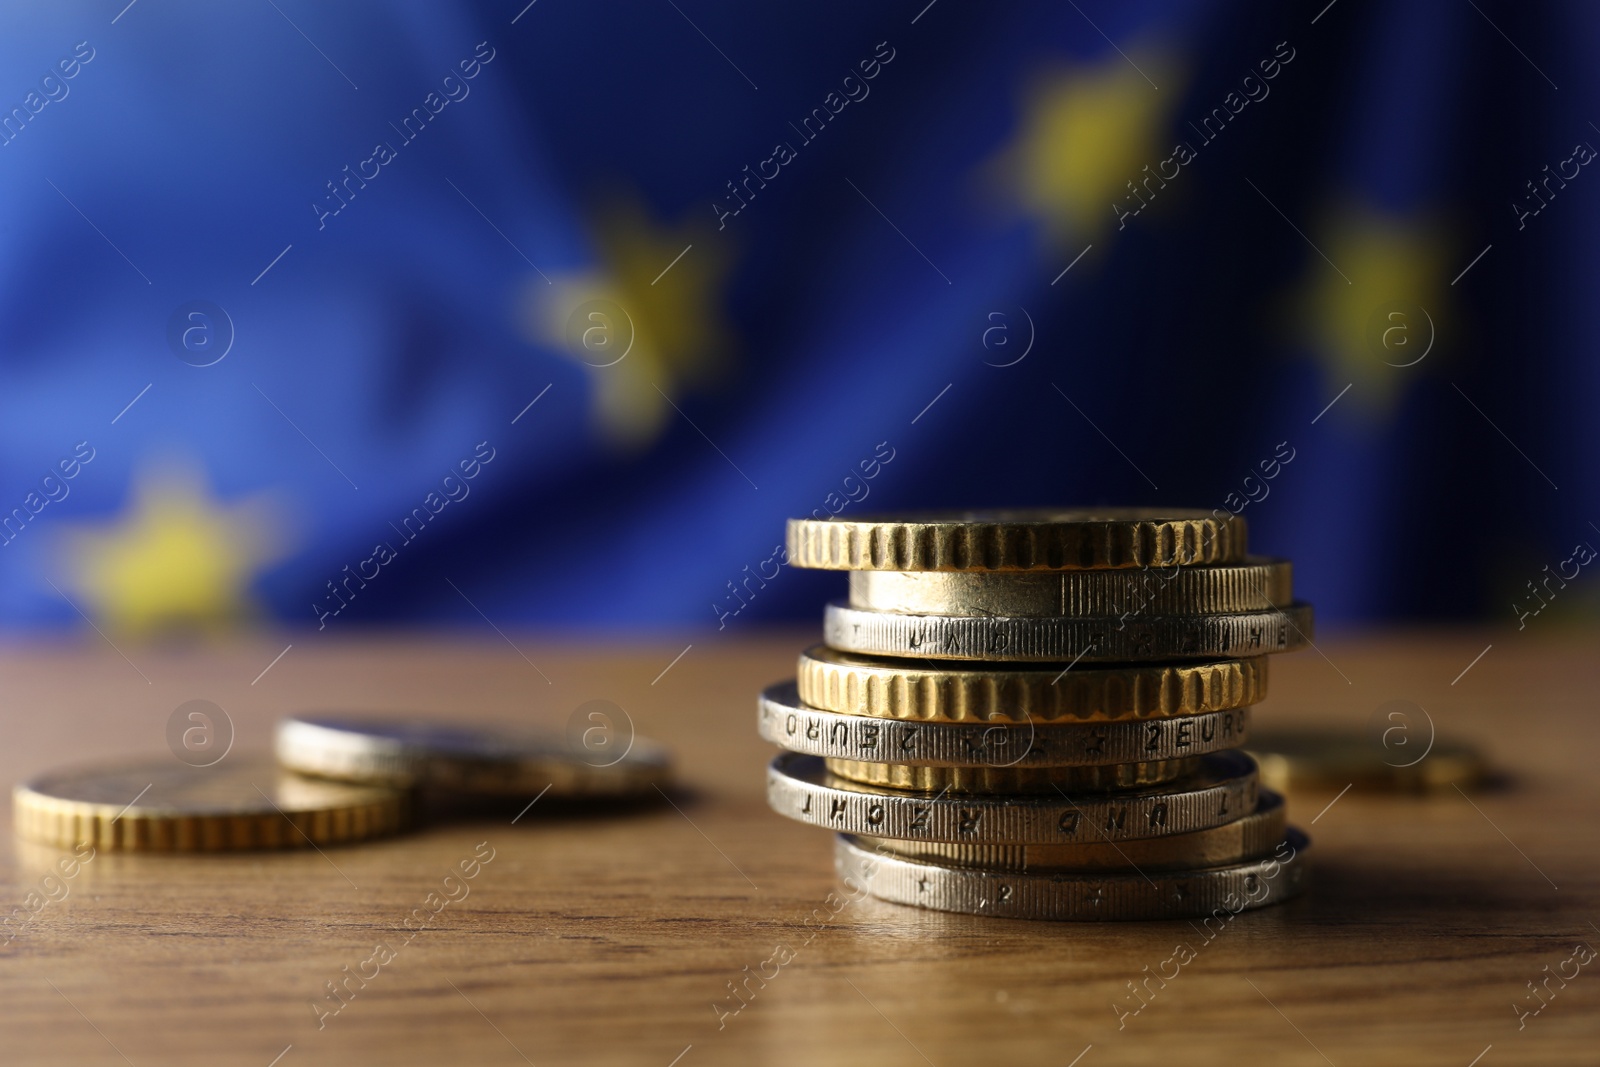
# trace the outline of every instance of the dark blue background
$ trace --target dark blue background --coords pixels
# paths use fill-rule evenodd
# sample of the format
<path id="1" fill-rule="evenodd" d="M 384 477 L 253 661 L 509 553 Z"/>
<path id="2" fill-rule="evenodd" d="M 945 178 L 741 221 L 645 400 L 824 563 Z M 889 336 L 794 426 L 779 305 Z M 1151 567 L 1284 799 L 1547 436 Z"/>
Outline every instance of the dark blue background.
<path id="1" fill-rule="evenodd" d="M 1298 588 L 1326 620 L 1516 618 L 1512 600 L 1597 530 L 1596 179 L 1584 171 L 1520 230 L 1512 202 L 1596 131 L 1596 8 L 1556 3 L 1179 3 L 758 5 L 699 0 L 468 5 L 112 2 L 7 12 L 0 20 L 0 109 L 14 108 L 79 40 L 96 56 L 0 153 L 0 508 L 11 509 L 81 439 L 97 457 L 0 555 L 0 619 L 13 628 L 78 625 L 98 601 L 72 546 L 82 530 L 113 527 L 134 511 L 141 481 L 181 467 L 217 510 L 256 500 L 270 557 L 247 569 L 244 604 L 219 614 L 149 606 L 152 627 L 270 618 L 315 625 L 329 582 L 362 559 L 482 440 L 496 457 L 327 627 L 417 620 L 639 627 L 716 624 L 730 583 L 771 555 L 787 517 L 815 510 L 882 441 L 895 455 L 844 514 L 898 508 L 1105 503 L 1218 507 L 1285 440 L 1296 457 L 1245 512 L 1255 549 L 1294 558 Z M 1032 86 L 1077 75 L 1111 85 L 1136 113 L 1152 166 L 1284 40 L 1295 58 L 1139 216 L 1089 215 L 1054 229 L 998 175 L 1029 120 Z M 615 368 L 588 368 L 561 339 L 529 328 L 529 301 L 558 301 L 556 281 L 604 275 L 642 328 L 683 320 L 704 333 L 655 365 L 637 352 Z M 1425 306 L 1438 336 L 1422 363 L 1395 369 L 1361 347 L 1362 309 L 1340 319 L 1355 341 L 1319 339 L 1311 301 L 1349 271 L 1352 294 Z M 496 58 L 322 230 L 310 205 L 485 40 Z M 753 168 L 882 41 L 895 58 L 740 214 L 716 228 L 726 182 Z M 191 299 L 225 308 L 237 337 L 225 360 L 199 369 L 174 356 L 167 323 Z M 841 579 L 787 570 L 724 624 L 815 616 Z M 617 375 L 643 416 L 596 414 L 605 374 Z M 1411 235 L 1409 259 L 1384 258 L 1388 233 Z M 1559 610 L 1593 611 L 1580 577 Z M 625 258 L 647 236 L 649 269 Z M 1089 137 L 1083 158 L 1117 154 Z"/>

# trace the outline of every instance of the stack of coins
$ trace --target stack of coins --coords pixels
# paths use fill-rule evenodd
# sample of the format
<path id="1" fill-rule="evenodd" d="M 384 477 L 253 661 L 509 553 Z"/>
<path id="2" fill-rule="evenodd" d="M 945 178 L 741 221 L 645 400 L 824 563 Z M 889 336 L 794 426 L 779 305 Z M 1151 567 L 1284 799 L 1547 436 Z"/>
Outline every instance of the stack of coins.
<path id="1" fill-rule="evenodd" d="M 1228 513 L 1114 509 L 1089 512 L 1031 511 L 790 520 L 788 559 L 797 566 L 850 571 L 850 600 L 826 607 L 824 643 L 800 654 L 797 680 L 770 687 L 759 700 L 760 732 L 785 750 L 768 767 L 769 804 L 782 815 L 835 831 L 839 875 L 884 899 L 940 910 L 1039 919 L 1175 918 L 1241 910 L 1287 899 L 1304 887 L 1306 837 L 1287 824 L 1284 800 L 1259 786 L 1256 763 L 1243 751 L 1251 705 L 1266 696 L 1266 654 L 1303 647 L 1311 629 L 1310 606 L 1293 602 L 1289 562 L 1246 555 L 1246 524 Z"/>
<path id="2" fill-rule="evenodd" d="M 444 717 L 320 713 L 291 716 L 279 721 L 275 757 L 243 755 L 199 767 L 166 757 L 147 757 L 52 771 L 14 789 L 14 822 L 19 837 L 67 849 L 83 842 L 100 849 L 147 852 L 209 852 L 347 844 L 391 835 L 413 827 L 419 793 L 443 797 L 560 797 L 586 800 L 650 795 L 670 780 L 670 758 L 664 749 L 629 732 L 624 742 L 601 747 L 542 731 L 469 723 Z"/>

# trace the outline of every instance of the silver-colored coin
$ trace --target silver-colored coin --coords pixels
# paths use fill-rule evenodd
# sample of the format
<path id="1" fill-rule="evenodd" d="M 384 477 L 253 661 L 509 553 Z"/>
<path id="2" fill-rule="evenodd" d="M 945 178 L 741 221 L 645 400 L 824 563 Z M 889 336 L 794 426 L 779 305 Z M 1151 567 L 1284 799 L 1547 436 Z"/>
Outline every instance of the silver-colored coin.
<path id="1" fill-rule="evenodd" d="M 668 781 L 671 760 L 665 749 L 635 737 L 624 757 L 603 765 L 555 733 L 418 717 L 384 717 L 331 713 L 299 714 L 279 721 L 275 748 L 280 764 L 301 773 L 345 781 L 433 787 L 467 793 L 497 795 L 529 795 L 548 789 L 552 796 L 623 796 L 640 792 Z"/>
<path id="2" fill-rule="evenodd" d="M 843 651 L 886 656 L 999 661 L 1044 661 L 1143 662 L 1174 659 L 1248 657 L 1303 648 L 1312 634 L 1312 609 L 1299 601 L 1280 609 L 1247 613 L 1157 616 L 1130 613 L 1121 617 L 1000 617 L 921 615 L 862 610 L 837 602 L 827 605 L 823 637 L 829 647 Z"/>
<path id="3" fill-rule="evenodd" d="M 855 842 L 864 848 L 934 865 L 976 868 L 993 872 L 1009 870 L 1033 872 L 1069 873 L 1185 870 L 1233 865 L 1269 856 L 1288 830 L 1286 803 L 1281 795 L 1262 787 L 1255 811 L 1224 825 L 1191 833 L 1117 842 L 1100 840 L 1077 844 L 990 845 L 923 841 L 908 841 L 858 835 Z"/>
<path id="4" fill-rule="evenodd" d="M 1209 931 L 1211 920 L 1223 925 L 1242 910 L 1278 903 L 1297 895 L 1306 886 L 1308 837 L 1292 827 L 1274 853 L 1267 858 L 1233 865 L 1184 871 L 1069 874 L 995 871 L 939 866 L 865 848 L 845 833 L 837 837 L 835 856 L 837 872 L 846 883 L 887 901 L 937 910 L 1013 918 L 1074 921 L 1202 918 Z"/>
<path id="5" fill-rule="evenodd" d="M 1171 718 L 1066 724 L 1006 723 L 932 723 L 878 718 L 817 710 L 801 703 L 794 681 L 769 686 L 758 702 L 760 736 L 790 751 L 831 758 L 921 766 L 1005 767 L 1098 766 L 1174 759 L 1233 748 L 1246 742 L 1249 721 L 1248 707 Z"/>
<path id="6" fill-rule="evenodd" d="M 839 832 L 900 839 L 998 844 L 1053 844 L 1146 838 L 1194 831 L 1222 825 L 1255 810 L 1259 796 L 1255 761 L 1235 749 L 1201 757 L 1201 771 L 1164 785 L 1113 792 L 1043 795 L 963 795 L 916 793 L 861 784 L 831 776 L 819 757 L 787 753 L 778 755 L 768 767 L 768 804 L 780 815 Z"/>
<path id="7" fill-rule="evenodd" d="M 850 606 L 865 610 L 953 616 L 1118 616 L 1131 612 L 1158 615 L 1255 612 L 1286 605 L 1292 601 L 1292 565 L 1286 560 L 1250 556 L 1244 563 L 1207 566 L 1007 573 L 984 572 L 850 571 Z"/>

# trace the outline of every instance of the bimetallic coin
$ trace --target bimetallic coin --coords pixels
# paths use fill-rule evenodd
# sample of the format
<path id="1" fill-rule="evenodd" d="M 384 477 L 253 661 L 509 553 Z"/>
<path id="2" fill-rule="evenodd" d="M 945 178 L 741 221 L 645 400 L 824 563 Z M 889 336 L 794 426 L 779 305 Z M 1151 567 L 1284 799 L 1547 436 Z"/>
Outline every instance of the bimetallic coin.
<path id="1" fill-rule="evenodd" d="M 1284 901 L 1300 893 L 1306 885 L 1308 838 L 1293 827 L 1268 857 L 1233 865 L 1141 874 L 1136 872 L 1040 873 L 1004 872 L 929 864 L 866 848 L 844 833 L 836 839 L 836 868 L 842 880 L 883 900 L 943 911 L 1013 918 L 1076 921 L 1202 918 L 1200 933 L 1208 939 L 1241 911 Z"/>
<path id="2" fill-rule="evenodd" d="M 1013 723 L 897 721 L 814 709 L 801 703 L 793 681 L 767 688 L 758 703 L 760 736 L 791 751 L 841 759 L 923 766 L 970 767 L 1082 767 L 1177 759 L 1235 747 L 1246 741 L 1250 718 L 1249 708 L 1119 722 Z"/>
<path id="3" fill-rule="evenodd" d="M 1171 659 L 1237 657 L 1295 650 L 1305 646 L 1312 630 L 1311 606 L 1297 602 L 1273 611 L 1228 614 L 1075 618 L 943 616 L 864 611 L 839 603 L 828 604 L 825 616 L 825 643 L 836 650 L 885 656 L 1012 661 L 1055 661 L 1140 662 Z"/>
<path id="4" fill-rule="evenodd" d="M 789 563 L 801 567 L 852 570 L 917 571 L 1020 571 L 1208 564 L 1240 561 L 1245 556 L 1247 535 L 1244 519 L 1196 510 L 1128 509 L 1067 510 L 1039 509 L 908 514 L 821 519 L 789 519 L 787 549 Z"/>
<path id="5" fill-rule="evenodd" d="M 1235 749 L 1202 757 L 1199 772 L 1165 785 L 1124 792 L 1009 796 L 931 794 L 919 795 L 854 783 L 829 774 L 820 758 L 788 753 L 776 757 L 768 767 L 768 802 L 779 815 L 842 832 L 903 839 L 998 844 L 1054 844 L 1153 837 L 1204 829 L 1230 822 L 1256 809 L 1258 786 L 1254 762 Z"/>
<path id="6" fill-rule="evenodd" d="M 626 796 L 645 791 L 668 780 L 671 759 L 663 748 L 636 738 L 623 758 L 599 766 L 555 733 L 453 722 L 447 718 L 386 717 L 333 713 L 296 714 L 280 721 L 275 746 L 281 764 L 302 773 L 344 781 L 430 787 L 486 795 L 531 795 L 548 789 L 552 796 Z"/>
<path id="7" fill-rule="evenodd" d="M 1480 784 L 1488 773 L 1482 752 L 1469 745 L 1438 739 L 1424 749 L 1425 739 L 1410 746 L 1415 754 L 1402 749 L 1385 749 L 1377 740 L 1354 733 L 1314 730 L 1280 730 L 1256 741 L 1251 750 L 1259 762 L 1263 779 L 1279 790 L 1326 789 L 1339 790 L 1352 785 L 1361 790 L 1394 793 L 1425 793 Z"/>
<path id="8" fill-rule="evenodd" d="M 1287 828 L 1285 800 L 1278 794 L 1262 788 L 1255 811 L 1231 823 L 1197 832 L 1121 842 L 1104 841 L 1062 845 L 995 845 L 897 840 L 864 836 L 857 838 L 864 847 L 917 861 L 949 866 L 976 867 L 999 871 L 1166 871 L 1230 865 L 1267 856 L 1284 837 Z"/>
<path id="9" fill-rule="evenodd" d="M 1267 660 L 1263 657 L 1182 664 L 1104 667 L 1070 663 L 1005 665 L 971 661 L 930 664 L 926 662 L 854 655 L 817 645 L 799 656 L 797 684 L 802 701 L 813 708 L 856 715 L 930 722 L 1101 722 L 1191 715 L 1240 708 L 1266 697 Z"/>
<path id="10" fill-rule="evenodd" d="M 271 759 L 237 757 L 209 767 L 190 767 L 165 756 L 50 772 L 14 788 L 14 822 L 20 837 L 66 849 L 82 841 L 105 850 L 187 852 L 290 848 L 358 841 L 394 833 L 409 820 L 409 801 L 400 790 L 379 786 L 356 786 L 307 778 L 281 770 Z"/>
<path id="11" fill-rule="evenodd" d="M 849 574 L 850 606 L 857 609 L 914 614 L 965 616 L 1116 616 L 1138 612 L 1159 615 L 1252 612 L 1286 605 L 1292 601 L 1292 567 L 1288 561 L 1249 556 L 1244 563 L 1207 566 L 1020 573 L 854 571 Z"/>
<path id="12" fill-rule="evenodd" d="M 974 766 L 960 767 L 918 766 L 834 758 L 824 759 L 827 770 L 835 776 L 855 782 L 895 789 L 956 794 L 1042 794 L 1123 789 L 1168 783 L 1198 770 L 1198 757 L 1091 766 L 1039 767 Z"/>

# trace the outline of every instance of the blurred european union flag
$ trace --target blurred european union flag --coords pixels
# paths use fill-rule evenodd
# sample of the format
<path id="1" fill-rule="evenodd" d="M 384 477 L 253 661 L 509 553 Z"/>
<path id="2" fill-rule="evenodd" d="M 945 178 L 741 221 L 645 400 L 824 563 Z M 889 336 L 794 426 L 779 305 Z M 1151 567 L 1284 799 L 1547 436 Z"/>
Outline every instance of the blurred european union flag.
<path id="1" fill-rule="evenodd" d="M 330 630 L 398 620 L 725 628 L 762 618 L 810 618 L 834 582 L 783 567 L 783 518 L 893 508 L 1109 502 L 1227 508 L 1248 518 L 1258 551 L 1294 553 L 1301 592 L 1327 620 L 1485 616 L 1505 623 L 1546 565 L 1598 537 L 1593 281 L 1593 65 L 1581 56 L 1600 12 L 1556 4 L 1195 1 L 978 6 L 954 0 L 758 9 L 717 1 L 309 5 L 283 0 L 228 5 L 112 0 L 8 10 L 0 40 L 0 344 L 8 374 L 0 426 L 0 616 L 14 628 L 81 625 L 148 634 L 272 620 Z M 1578 589 L 1556 610 L 1592 614 L 1597 594 Z"/>

